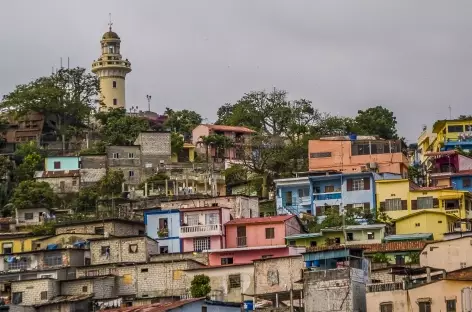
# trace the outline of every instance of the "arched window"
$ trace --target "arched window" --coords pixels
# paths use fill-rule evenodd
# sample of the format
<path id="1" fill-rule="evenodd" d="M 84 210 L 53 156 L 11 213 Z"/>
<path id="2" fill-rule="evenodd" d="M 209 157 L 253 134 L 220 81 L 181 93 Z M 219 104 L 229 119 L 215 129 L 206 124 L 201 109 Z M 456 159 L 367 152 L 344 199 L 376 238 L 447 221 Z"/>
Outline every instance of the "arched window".
<path id="1" fill-rule="evenodd" d="M 112 83 L 113 88 L 116 88 L 117 87 L 117 83 L 118 82 L 114 81 Z"/>

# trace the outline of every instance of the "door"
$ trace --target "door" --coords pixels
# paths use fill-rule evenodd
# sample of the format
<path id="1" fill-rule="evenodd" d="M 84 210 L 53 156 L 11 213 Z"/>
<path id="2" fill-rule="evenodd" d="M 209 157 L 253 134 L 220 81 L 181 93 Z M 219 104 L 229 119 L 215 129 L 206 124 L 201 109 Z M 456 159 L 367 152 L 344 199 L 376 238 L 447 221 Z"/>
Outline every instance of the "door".
<path id="1" fill-rule="evenodd" d="M 244 226 L 238 226 L 237 229 L 237 246 L 239 247 L 243 247 L 247 246 L 246 233 L 246 227 Z"/>

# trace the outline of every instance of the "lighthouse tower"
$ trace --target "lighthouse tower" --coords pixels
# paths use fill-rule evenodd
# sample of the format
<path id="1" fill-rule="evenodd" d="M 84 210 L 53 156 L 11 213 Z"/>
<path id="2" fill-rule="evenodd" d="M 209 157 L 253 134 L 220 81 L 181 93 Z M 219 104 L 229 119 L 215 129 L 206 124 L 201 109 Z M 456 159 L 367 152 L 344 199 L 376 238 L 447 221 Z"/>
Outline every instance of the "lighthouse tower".
<path id="1" fill-rule="evenodd" d="M 92 65 L 92 72 L 96 74 L 99 78 L 101 93 L 101 105 L 99 108 L 100 111 L 106 111 L 112 108 L 126 108 L 125 93 L 125 78 L 128 73 L 131 72 L 131 64 L 127 59 L 123 60 L 120 51 L 120 46 L 121 40 L 117 33 L 112 31 L 112 24 L 110 20 L 109 27 L 109 31 L 102 36 L 101 45 L 101 55 Z"/>

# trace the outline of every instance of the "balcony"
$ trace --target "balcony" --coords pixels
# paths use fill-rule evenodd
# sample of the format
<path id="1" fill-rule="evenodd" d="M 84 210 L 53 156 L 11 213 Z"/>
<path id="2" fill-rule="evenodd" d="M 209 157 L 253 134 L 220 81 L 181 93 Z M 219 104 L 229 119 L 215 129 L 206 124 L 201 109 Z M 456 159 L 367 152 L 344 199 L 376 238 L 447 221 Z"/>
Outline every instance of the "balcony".
<path id="1" fill-rule="evenodd" d="M 341 199 L 341 192 L 332 192 L 330 193 L 322 193 L 314 194 L 314 200 L 334 200 Z"/>
<path id="2" fill-rule="evenodd" d="M 237 247 L 247 247 L 247 237 L 245 236 L 241 236 L 243 237 L 237 237 Z"/>
<path id="3" fill-rule="evenodd" d="M 220 224 L 210 224 L 206 225 L 201 225 L 185 226 L 181 226 L 180 229 L 180 237 L 185 238 L 204 236 L 207 236 L 222 235 L 222 228 Z"/>
<path id="4" fill-rule="evenodd" d="M 367 285 L 367 292 L 391 292 L 397 290 L 405 290 L 405 286 L 404 282 L 395 282 L 391 283 L 385 283 L 373 284 Z"/>

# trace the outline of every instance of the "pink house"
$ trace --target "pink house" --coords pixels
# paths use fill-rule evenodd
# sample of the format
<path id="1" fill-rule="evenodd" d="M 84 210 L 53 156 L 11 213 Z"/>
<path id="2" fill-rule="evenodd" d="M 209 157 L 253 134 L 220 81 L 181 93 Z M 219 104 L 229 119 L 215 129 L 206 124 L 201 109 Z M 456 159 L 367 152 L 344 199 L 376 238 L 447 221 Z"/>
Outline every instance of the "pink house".
<path id="1" fill-rule="evenodd" d="M 221 249 L 225 247 L 225 241 L 224 236 L 225 232 L 224 228 L 224 224 L 230 220 L 230 208 L 220 207 L 200 207 L 196 208 L 184 208 L 180 209 L 181 217 L 180 237 L 182 244 L 182 252 L 186 252 L 201 251 L 213 249 Z"/>
<path id="2" fill-rule="evenodd" d="M 297 217 L 293 215 L 282 216 L 234 219 L 225 224 L 226 242 L 226 248 L 218 250 L 210 250 L 209 259 L 209 265 L 217 265 L 234 264 L 251 263 L 253 260 L 271 257 L 278 257 L 299 254 L 305 250 L 302 248 L 287 247 L 285 244 L 285 236 L 303 233 L 302 227 Z"/>
<path id="3" fill-rule="evenodd" d="M 216 155 L 216 148 L 212 146 L 209 147 L 209 154 L 211 157 L 220 158 L 231 161 L 232 160 L 238 161 L 243 159 L 243 155 L 244 151 L 242 147 L 246 144 L 249 136 L 255 132 L 255 131 L 245 127 L 232 126 L 220 125 L 202 124 L 193 129 L 192 136 L 193 143 L 196 147 L 196 152 L 205 156 L 207 147 L 202 144 L 202 137 L 208 136 L 214 134 L 223 135 L 231 139 L 234 147 L 228 148 L 224 151 L 224 155 Z"/>

